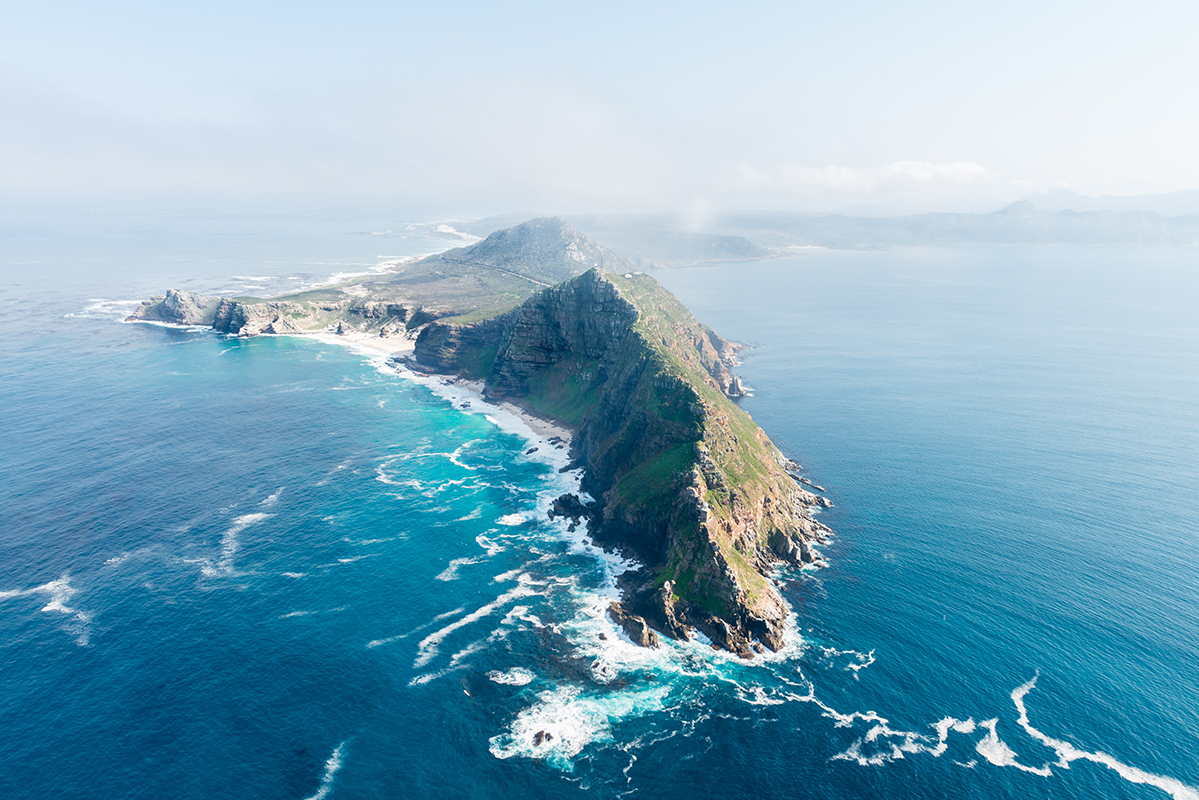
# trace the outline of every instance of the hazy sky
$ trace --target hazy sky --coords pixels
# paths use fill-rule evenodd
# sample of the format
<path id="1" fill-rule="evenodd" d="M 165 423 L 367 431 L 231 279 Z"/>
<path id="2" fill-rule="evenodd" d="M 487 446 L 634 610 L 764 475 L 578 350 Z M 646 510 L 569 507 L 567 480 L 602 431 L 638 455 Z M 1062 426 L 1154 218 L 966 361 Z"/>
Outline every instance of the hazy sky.
<path id="1" fill-rule="evenodd" d="M 0 11 L 0 191 L 132 191 L 325 198 L 375 197 L 479 213 L 527 208 L 561 211 L 762 207 L 816 209 L 861 203 L 925 209 L 988 208 L 1035 191 L 1066 187 L 1088 194 L 1131 194 L 1199 187 L 1199 3 L 1187 2 L 804 3 L 524 2 L 179 2 L 8 0 Z"/>

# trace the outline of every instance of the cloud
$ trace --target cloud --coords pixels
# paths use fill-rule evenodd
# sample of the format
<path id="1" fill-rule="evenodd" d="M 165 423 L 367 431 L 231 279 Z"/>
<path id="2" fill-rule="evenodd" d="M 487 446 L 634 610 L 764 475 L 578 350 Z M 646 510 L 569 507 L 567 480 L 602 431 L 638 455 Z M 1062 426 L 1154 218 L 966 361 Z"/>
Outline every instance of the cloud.
<path id="1" fill-rule="evenodd" d="M 816 168 L 783 163 L 763 169 L 747 163 L 739 164 L 733 189 L 752 192 L 786 192 L 800 194 L 856 194 L 926 192 L 931 189 L 960 189 L 972 184 L 992 183 L 997 176 L 979 163 L 961 161 L 941 164 L 916 161 L 898 161 L 885 166 L 874 168 L 862 168 L 829 166 Z"/>

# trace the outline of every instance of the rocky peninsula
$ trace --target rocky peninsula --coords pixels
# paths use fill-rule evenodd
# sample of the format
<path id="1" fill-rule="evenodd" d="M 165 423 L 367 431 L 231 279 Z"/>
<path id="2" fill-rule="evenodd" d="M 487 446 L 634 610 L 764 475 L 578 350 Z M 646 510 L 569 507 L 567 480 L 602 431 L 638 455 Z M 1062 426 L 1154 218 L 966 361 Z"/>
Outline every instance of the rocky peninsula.
<path id="1" fill-rule="evenodd" d="M 730 367 L 735 364 L 733 345 L 702 324 L 651 276 L 630 271 L 632 264 L 587 239 L 561 220 L 541 219 L 497 233 L 476 244 L 415 262 L 398 274 L 321 293 L 264 300 L 215 298 L 174 291 L 146 302 L 128 319 L 206 326 L 235 335 L 327 331 L 367 333 L 382 340 L 399 336 L 414 351 L 408 358 L 424 370 L 482 381 L 486 398 L 515 403 L 575 431 L 571 454 L 585 469 L 582 488 L 595 502 L 568 495 L 558 499 L 550 513 L 586 523 L 595 542 L 633 552 L 644 567 L 621 578 L 624 598 L 608 612 L 636 642 L 654 647 L 658 633 L 685 640 L 700 632 L 718 646 L 746 657 L 783 646 L 788 609 L 769 575 L 777 564 L 821 566 L 815 546 L 825 541 L 828 531 L 812 514 L 828 500 L 801 487 L 796 468 L 732 399 L 744 393 Z"/>

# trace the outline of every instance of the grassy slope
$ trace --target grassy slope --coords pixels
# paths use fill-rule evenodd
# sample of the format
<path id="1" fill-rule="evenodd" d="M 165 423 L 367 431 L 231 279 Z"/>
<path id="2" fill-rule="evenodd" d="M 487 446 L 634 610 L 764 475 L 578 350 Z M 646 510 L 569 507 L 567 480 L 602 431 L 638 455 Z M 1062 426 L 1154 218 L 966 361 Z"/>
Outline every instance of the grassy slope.
<path id="1" fill-rule="evenodd" d="M 750 416 L 724 396 L 711 377 L 705 360 L 694 344 L 708 333 L 679 300 L 650 277 L 635 275 L 631 277 L 607 276 L 642 313 L 635 327 L 654 356 L 658 372 L 680 379 L 698 395 L 704 411 L 701 442 L 727 480 L 723 488 L 707 487 L 706 498 L 712 515 L 706 531 L 751 599 L 763 589 L 764 579 L 753 563 L 757 548 L 771 534 L 769 516 L 756 540 L 727 536 L 722 523 L 733 523 L 734 506 L 758 506 L 774 491 L 780 469 L 772 454 L 773 447 Z M 696 464 L 693 445 L 681 445 L 668 449 L 624 476 L 618 484 L 622 499 L 636 505 L 668 507 Z M 677 594 L 688 596 L 717 612 L 704 598 L 715 591 L 696 584 L 695 567 L 683 556 L 678 556 L 662 566 L 658 580 L 675 580 Z M 730 499 L 730 488 L 739 495 L 737 504 Z M 654 411 L 665 414 L 669 410 L 660 406 Z"/>

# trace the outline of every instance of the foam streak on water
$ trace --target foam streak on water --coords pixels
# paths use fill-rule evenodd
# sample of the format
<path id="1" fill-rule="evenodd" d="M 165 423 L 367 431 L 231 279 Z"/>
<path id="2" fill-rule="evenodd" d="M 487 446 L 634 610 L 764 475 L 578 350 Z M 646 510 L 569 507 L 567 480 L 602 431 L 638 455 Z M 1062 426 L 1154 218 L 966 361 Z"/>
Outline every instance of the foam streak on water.
<path id="1" fill-rule="evenodd" d="M 1037 679 L 1036 675 L 1031 680 L 1013 690 L 1011 697 L 1019 712 L 1018 722 L 1031 736 L 1055 751 L 1058 757 L 1056 765 L 1065 769 L 1070 767 L 1071 761 L 1086 760 L 1108 767 L 1129 783 L 1149 785 L 1168 793 L 1177 800 L 1199 800 L 1199 790 L 1172 778 L 1152 774 L 1140 769 L 1122 763 L 1106 753 L 1084 751 L 1067 742 L 1050 737 L 1031 726 L 1024 698 L 1035 686 Z M 1047 765 L 1043 773 L 1048 774 L 1049 770 Z"/>
<path id="2" fill-rule="evenodd" d="M 333 788 L 336 775 L 341 768 L 346 742 L 342 741 L 335 749 L 326 762 L 323 776 L 317 792 L 305 800 L 323 800 L 328 797 Z"/>

